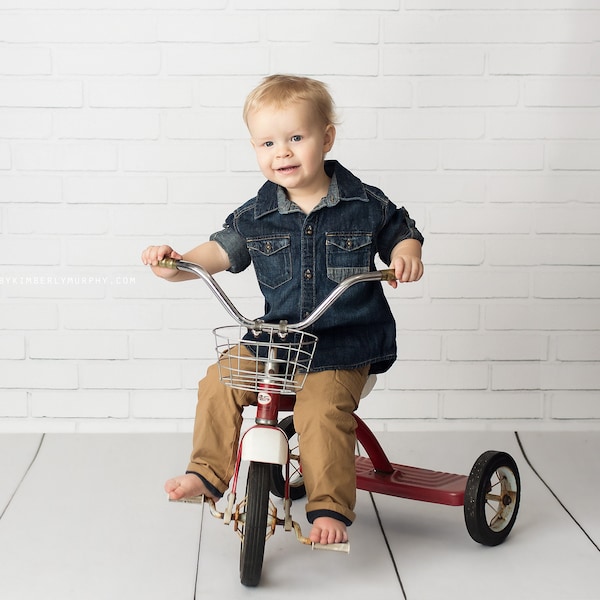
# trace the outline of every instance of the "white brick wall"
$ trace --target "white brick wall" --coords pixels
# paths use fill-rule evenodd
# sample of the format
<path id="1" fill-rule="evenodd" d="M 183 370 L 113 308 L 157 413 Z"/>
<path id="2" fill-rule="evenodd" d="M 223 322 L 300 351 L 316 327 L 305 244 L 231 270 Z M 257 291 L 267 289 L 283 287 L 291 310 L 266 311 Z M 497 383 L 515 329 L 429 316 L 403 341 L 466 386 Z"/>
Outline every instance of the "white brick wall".
<path id="1" fill-rule="evenodd" d="M 399 360 L 361 407 L 361 414 L 385 428 L 600 428 L 600 2 L 593 0 L 310 0 L 0 0 L 0 431 L 173 431 L 191 429 L 197 380 L 213 358 L 211 328 L 228 322 L 223 310 L 199 282 L 171 285 L 156 279 L 138 262 L 141 250 L 150 243 L 169 242 L 182 251 L 208 238 L 232 209 L 254 194 L 261 181 L 240 115 L 245 95 L 265 74 L 280 71 L 311 75 L 330 83 L 342 121 L 333 155 L 410 210 L 425 235 L 426 276 L 420 283 L 387 292 L 398 321 Z M 258 290 L 250 271 L 235 277 L 224 273 L 218 279 L 248 316 L 261 312 Z"/>

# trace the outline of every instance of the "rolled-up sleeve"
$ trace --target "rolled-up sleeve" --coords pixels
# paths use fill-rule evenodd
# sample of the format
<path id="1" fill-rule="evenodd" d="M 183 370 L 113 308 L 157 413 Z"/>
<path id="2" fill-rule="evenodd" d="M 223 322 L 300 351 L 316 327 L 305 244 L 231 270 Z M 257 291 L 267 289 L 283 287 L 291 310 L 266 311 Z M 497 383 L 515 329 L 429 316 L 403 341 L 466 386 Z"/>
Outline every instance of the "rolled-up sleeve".
<path id="1" fill-rule="evenodd" d="M 397 208 L 390 202 L 387 207 L 387 213 L 383 228 L 382 228 L 378 237 L 378 250 L 380 257 L 389 266 L 391 253 L 394 247 L 400 242 L 406 239 L 414 239 L 423 244 L 424 240 L 423 236 L 416 226 L 415 222 L 404 207 Z"/>
<path id="2" fill-rule="evenodd" d="M 224 250 L 228 256 L 230 264 L 228 271 L 234 273 L 238 273 L 246 269 L 251 264 L 251 258 L 247 246 L 245 238 L 235 231 L 233 226 L 234 216 L 232 213 L 227 219 L 222 230 L 214 233 L 210 237 L 210 241 L 216 241 Z"/>

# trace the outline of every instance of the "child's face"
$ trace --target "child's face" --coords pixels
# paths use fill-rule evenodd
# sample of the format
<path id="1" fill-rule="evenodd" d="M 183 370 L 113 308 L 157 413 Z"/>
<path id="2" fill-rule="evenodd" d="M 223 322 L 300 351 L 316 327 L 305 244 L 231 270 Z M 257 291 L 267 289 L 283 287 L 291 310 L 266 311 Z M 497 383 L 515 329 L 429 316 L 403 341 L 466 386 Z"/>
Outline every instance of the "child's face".
<path id="1" fill-rule="evenodd" d="M 329 182 L 323 167 L 325 156 L 332 146 L 335 139 L 335 127 L 331 125 L 323 125 L 313 115 L 307 102 L 298 102 L 283 108 L 264 107 L 248 115 L 248 126 L 260 169 L 267 179 L 286 188 L 292 198 L 295 194 L 301 195 L 325 193 Z"/>

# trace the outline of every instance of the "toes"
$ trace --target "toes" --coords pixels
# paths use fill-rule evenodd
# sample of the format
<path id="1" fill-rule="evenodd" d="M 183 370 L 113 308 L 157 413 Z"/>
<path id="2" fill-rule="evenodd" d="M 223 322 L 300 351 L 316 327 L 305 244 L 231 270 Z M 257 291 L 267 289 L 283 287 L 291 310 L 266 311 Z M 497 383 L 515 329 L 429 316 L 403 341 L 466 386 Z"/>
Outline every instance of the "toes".
<path id="1" fill-rule="evenodd" d="M 169 498 L 172 500 L 178 500 L 182 498 L 185 494 L 183 488 L 179 485 L 170 490 L 167 490 Z"/>
<path id="2" fill-rule="evenodd" d="M 185 496 L 186 492 L 186 489 L 182 482 L 177 478 L 169 480 L 165 483 L 164 488 L 165 491 L 168 495 L 169 499 L 174 500 L 178 500 Z"/>
<path id="3" fill-rule="evenodd" d="M 343 543 L 348 541 L 347 533 L 336 530 L 330 530 L 317 528 L 313 528 L 310 534 L 309 538 L 312 542 L 324 545 L 336 543 Z"/>
<path id="4" fill-rule="evenodd" d="M 171 479 L 166 482 L 164 486 L 164 490 L 168 493 L 170 493 L 177 489 L 181 485 L 179 481 L 176 479 Z"/>

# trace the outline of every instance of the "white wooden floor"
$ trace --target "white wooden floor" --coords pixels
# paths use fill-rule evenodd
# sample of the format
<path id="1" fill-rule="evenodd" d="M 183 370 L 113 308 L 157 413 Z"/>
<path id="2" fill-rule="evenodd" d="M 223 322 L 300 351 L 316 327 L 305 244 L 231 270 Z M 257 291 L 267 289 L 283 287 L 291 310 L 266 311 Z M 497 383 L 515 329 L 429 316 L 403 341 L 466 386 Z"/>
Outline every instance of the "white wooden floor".
<path id="1" fill-rule="evenodd" d="M 356 523 L 351 527 L 351 554 L 315 551 L 298 543 L 292 534 L 279 529 L 267 543 L 262 582 L 258 588 L 243 588 L 238 579 L 239 542 L 233 530 L 212 517 L 204 506 L 168 502 L 161 488 L 165 478 L 178 473 L 188 460 L 190 438 L 188 434 L 49 434 L 45 435 L 7 434 L 0 435 L 0 594 L 1 600 L 124 600 L 238 598 L 312 598 L 353 597 L 437 600 L 448 598 L 497 600 L 503 599 L 600 600 L 600 433 L 519 433 L 523 448 L 539 477 L 528 464 L 513 433 L 410 433 L 379 434 L 392 461 L 439 470 L 467 474 L 479 453 L 489 449 L 509 451 L 519 465 L 522 482 L 521 508 L 514 530 L 504 544 L 493 549 L 473 543 L 464 526 L 462 508 L 440 506 L 359 492 Z M 304 526 L 303 503 L 296 502 L 293 517 Z"/>

